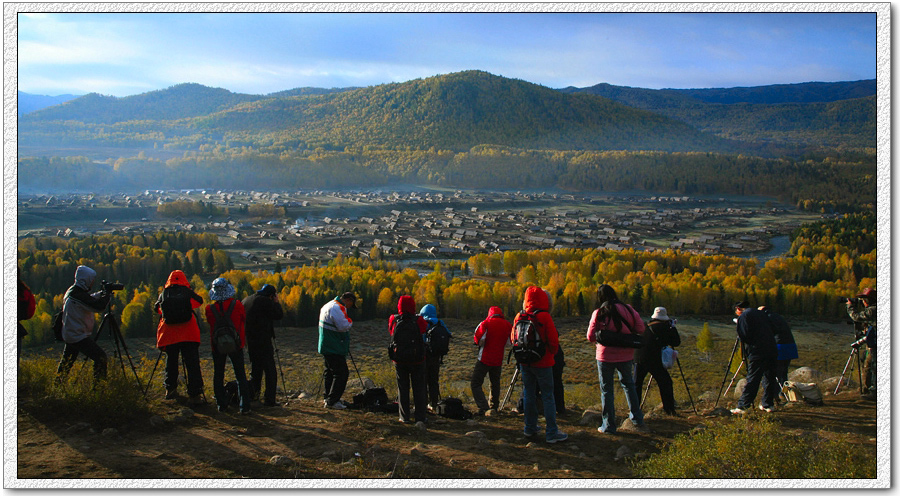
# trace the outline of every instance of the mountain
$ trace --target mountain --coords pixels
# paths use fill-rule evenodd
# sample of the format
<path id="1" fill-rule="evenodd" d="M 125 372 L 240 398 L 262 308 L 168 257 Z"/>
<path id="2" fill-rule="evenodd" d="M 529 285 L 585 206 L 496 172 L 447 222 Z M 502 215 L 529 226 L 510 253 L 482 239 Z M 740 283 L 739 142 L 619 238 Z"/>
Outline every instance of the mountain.
<path id="1" fill-rule="evenodd" d="M 22 91 L 17 91 L 17 115 L 20 116 L 48 107 L 56 105 L 78 98 L 77 95 L 66 94 L 54 96 L 30 94 Z"/>
<path id="2" fill-rule="evenodd" d="M 876 95 L 876 79 L 848 82 L 812 82 L 792 84 L 784 84 L 753 87 L 720 88 L 706 89 L 677 89 L 663 90 L 681 94 L 708 103 L 732 104 L 737 103 L 773 104 L 790 103 L 821 103 L 860 98 Z"/>

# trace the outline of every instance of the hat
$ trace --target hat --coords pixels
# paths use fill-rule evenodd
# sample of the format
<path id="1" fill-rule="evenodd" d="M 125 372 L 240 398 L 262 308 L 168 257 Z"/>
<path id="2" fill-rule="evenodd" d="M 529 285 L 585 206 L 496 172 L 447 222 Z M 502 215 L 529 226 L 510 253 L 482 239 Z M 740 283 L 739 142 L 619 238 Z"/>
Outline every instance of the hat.
<path id="1" fill-rule="evenodd" d="M 347 299 L 351 301 L 350 307 L 355 309 L 356 296 L 353 292 L 345 292 L 340 296 L 340 300 Z"/>
<path id="2" fill-rule="evenodd" d="M 276 294 L 276 288 L 270 284 L 264 284 L 261 289 L 257 290 L 257 294 L 262 296 L 271 297 Z"/>
<path id="3" fill-rule="evenodd" d="M 216 301 L 221 301 L 235 297 L 235 289 L 226 278 L 221 277 L 216 279 L 212 282 L 209 294 L 210 299 Z"/>
<path id="4" fill-rule="evenodd" d="M 750 306 L 750 304 L 745 300 L 743 300 L 738 302 L 733 305 L 733 309 L 737 309 L 739 308 L 743 309 L 751 307 Z"/>
<path id="5" fill-rule="evenodd" d="M 651 317 L 651 320 L 668 321 L 670 319 L 667 314 L 666 308 L 662 307 L 656 307 Z"/>
<path id="6" fill-rule="evenodd" d="M 865 288 L 863 291 L 858 294 L 857 293 L 857 297 L 863 297 L 872 300 L 876 298 L 876 290 L 871 288 Z"/>

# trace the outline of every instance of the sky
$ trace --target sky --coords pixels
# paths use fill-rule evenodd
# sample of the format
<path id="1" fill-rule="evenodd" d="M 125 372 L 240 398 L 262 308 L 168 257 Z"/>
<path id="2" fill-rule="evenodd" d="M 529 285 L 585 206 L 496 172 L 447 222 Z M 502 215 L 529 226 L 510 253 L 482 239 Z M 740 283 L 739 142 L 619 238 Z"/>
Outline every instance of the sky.
<path id="1" fill-rule="evenodd" d="M 646 88 L 711 88 L 796 83 L 814 81 L 850 81 L 876 78 L 876 13 L 286 13 L 19 13 L 17 17 L 18 91 L 46 95 L 98 93 L 120 97 L 166 88 L 181 83 L 197 83 L 241 93 L 264 94 L 301 87 L 337 88 L 367 86 L 404 81 L 467 70 L 481 70 L 554 88 L 591 86 L 601 83 Z"/>

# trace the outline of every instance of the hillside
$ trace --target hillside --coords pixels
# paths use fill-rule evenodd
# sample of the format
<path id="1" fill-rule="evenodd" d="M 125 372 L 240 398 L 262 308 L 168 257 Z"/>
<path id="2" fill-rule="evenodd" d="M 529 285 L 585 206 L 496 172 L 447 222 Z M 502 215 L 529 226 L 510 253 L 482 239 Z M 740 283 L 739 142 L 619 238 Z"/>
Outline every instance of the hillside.
<path id="1" fill-rule="evenodd" d="M 32 94 L 20 91 L 17 91 L 17 114 L 20 118 L 23 115 L 48 107 L 56 105 L 78 98 L 78 95 L 65 94 L 53 96 Z"/>

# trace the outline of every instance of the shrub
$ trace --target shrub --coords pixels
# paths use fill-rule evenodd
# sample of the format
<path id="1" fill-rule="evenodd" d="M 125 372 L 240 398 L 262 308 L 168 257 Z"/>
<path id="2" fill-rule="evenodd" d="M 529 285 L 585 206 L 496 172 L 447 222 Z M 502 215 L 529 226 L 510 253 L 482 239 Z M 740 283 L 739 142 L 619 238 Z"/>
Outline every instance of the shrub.
<path id="1" fill-rule="evenodd" d="M 679 435 L 658 453 L 643 461 L 636 462 L 634 466 L 635 473 L 642 477 L 657 478 L 868 478 L 875 478 L 875 459 L 855 446 L 848 436 L 831 439 L 813 438 L 785 432 L 778 423 L 767 417 L 754 417 L 737 419 L 690 434 Z"/>

